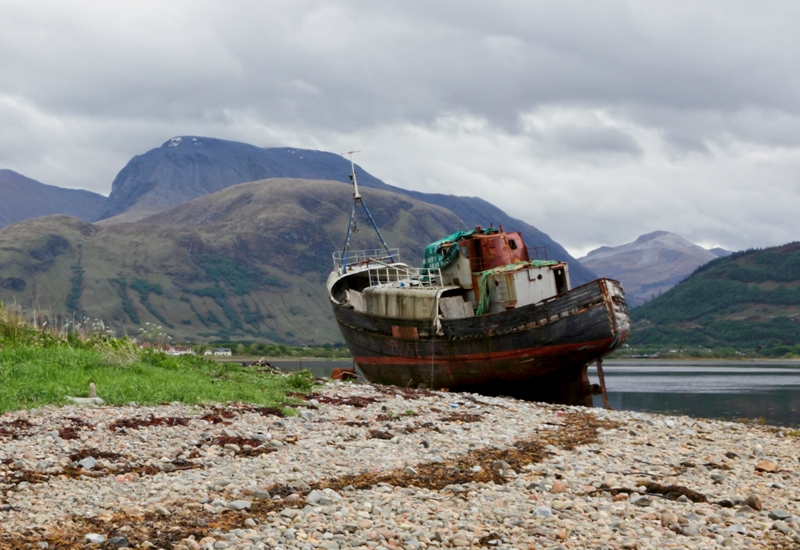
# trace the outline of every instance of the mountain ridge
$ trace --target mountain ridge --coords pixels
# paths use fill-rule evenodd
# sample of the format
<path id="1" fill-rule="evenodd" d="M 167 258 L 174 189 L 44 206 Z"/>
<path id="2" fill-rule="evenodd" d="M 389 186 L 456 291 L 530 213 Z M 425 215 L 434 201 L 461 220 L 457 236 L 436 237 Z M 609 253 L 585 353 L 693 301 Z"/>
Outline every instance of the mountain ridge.
<path id="1" fill-rule="evenodd" d="M 322 151 L 286 147 L 274 148 L 261 148 L 245 143 L 198 136 L 178 136 L 147 152 L 133 157 L 115 178 L 107 204 L 95 220 L 104 224 L 133 221 L 156 214 L 159 210 L 240 183 L 268 178 L 281 177 L 349 182 L 350 162 L 340 155 Z M 570 272 L 576 286 L 594 280 L 597 276 L 582 265 L 547 234 L 520 220 L 513 218 L 495 206 L 480 198 L 426 193 L 408 190 L 387 184 L 356 164 L 359 186 L 395 192 L 427 203 L 446 207 L 463 219 L 463 229 L 470 229 L 476 225 L 503 224 L 507 229 L 520 231 L 529 247 L 544 246 L 552 258 L 570 262 Z"/>
<path id="2" fill-rule="evenodd" d="M 775 357 L 800 354 L 800 248 L 800 242 L 792 242 L 782 246 L 742 251 L 717 259 L 698 267 L 689 277 L 662 295 L 632 311 L 633 327 L 628 343 L 632 346 L 645 345 L 667 347 L 691 346 L 713 348 L 727 347 L 740 353 L 755 352 Z"/>
<path id="3" fill-rule="evenodd" d="M 58 214 L 66 214 L 87 221 L 93 219 L 106 201 L 106 197 L 96 193 L 80 189 L 68 189 L 42 183 L 9 169 L 0 169 L 0 195 L 3 199 L 0 203 L 0 228 L 13 223 L 36 217 Z"/>
<path id="4" fill-rule="evenodd" d="M 333 319 L 324 283 L 332 267 L 331 254 L 341 247 L 350 214 L 352 187 L 340 182 L 280 178 L 240 184 L 192 200 L 139 222 L 102 226 L 61 215 L 26 220 L 0 229 L 0 299 L 60 319 L 101 319 L 120 334 L 135 334 L 145 321 L 160 324 L 177 340 L 235 339 L 300 344 L 337 342 L 342 339 Z M 453 212 L 389 191 L 373 190 L 369 207 L 386 238 L 402 249 L 406 262 L 421 263 L 424 244 L 459 229 L 461 221 Z M 372 248 L 372 235 L 363 230 L 353 237 L 353 248 Z"/>
<path id="5" fill-rule="evenodd" d="M 632 242 L 615 247 L 603 246 L 589 252 L 579 261 L 601 276 L 619 280 L 626 292 L 626 299 L 630 307 L 635 308 L 671 288 L 690 275 L 696 268 L 729 252 L 719 249 L 715 252 L 707 250 L 674 233 L 663 231 L 654 231 L 642 235 Z"/>

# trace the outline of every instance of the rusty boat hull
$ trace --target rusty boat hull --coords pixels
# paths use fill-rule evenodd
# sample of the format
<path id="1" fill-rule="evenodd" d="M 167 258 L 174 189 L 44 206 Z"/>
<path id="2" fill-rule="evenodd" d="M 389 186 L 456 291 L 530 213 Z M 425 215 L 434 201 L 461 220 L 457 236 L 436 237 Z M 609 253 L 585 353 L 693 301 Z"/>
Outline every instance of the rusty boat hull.
<path id="1" fill-rule="evenodd" d="M 368 381 L 405 387 L 423 387 L 474 392 L 486 395 L 507 395 L 535 401 L 592 406 L 592 394 L 587 372 L 589 364 L 601 358 L 623 344 L 630 332 L 630 323 L 622 289 L 618 281 L 599 279 L 538 303 L 492 314 L 456 319 L 423 320 L 378 316 L 333 303 L 334 314 L 358 370 Z"/>

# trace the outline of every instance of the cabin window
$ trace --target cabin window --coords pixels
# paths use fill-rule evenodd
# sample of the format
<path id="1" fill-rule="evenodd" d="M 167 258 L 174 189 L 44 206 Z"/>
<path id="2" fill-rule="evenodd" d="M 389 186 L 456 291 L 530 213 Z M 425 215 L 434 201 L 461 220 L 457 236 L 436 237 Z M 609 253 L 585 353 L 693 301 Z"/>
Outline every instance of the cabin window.
<path id="1" fill-rule="evenodd" d="M 510 249 L 515 250 L 517 249 L 517 244 L 515 240 L 513 239 L 509 239 L 509 243 Z"/>
<path id="2" fill-rule="evenodd" d="M 469 258 L 469 251 L 467 246 L 465 245 L 463 246 L 461 246 L 461 253 L 463 257 L 468 258 Z"/>
<path id="3" fill-rule="evenodd" d="M 554 270 L 555 281 L 556 285 L 556 290 L 557 294 L 561 294 L 567 292 L 567 283 L 565 270 L 563 268 L 559 268 Z"/>

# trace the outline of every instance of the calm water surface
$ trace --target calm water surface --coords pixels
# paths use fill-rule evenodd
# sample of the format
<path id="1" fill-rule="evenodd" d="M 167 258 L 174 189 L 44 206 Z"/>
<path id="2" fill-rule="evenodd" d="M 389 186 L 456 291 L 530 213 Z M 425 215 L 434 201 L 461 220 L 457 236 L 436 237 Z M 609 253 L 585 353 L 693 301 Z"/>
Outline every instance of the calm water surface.
<path id="1" fill-rule="evenodd" d="M 755 419 L 763 417 L 768 424 L 800 427 L 800 362 L 707 361 L 695 362 L 638 361 L 608 361 L 603 365 L 610 404 L 616 410 L 684 414 L 698 417 L 732 419 Z M 307 369 L 317 376 L 327 377 L 333 368 L 350 368 L 352 361 L 275 360 L 273 364 L 287 370 Z M 591 382 L 597 383 L 596 369 L 592 367 L 589 371 Z M 602 399 L 597 395 L 595 405 L 602 406 Z"/>
<path id="2" fill-rule="evenodd" d="M 800 364 L 796 362 L 776 362 L 730 361 L 708 362 L 606 361 L 603 366 L 610 405 L 616 410 L 685 414 L 698 417 L 732 419 L 754 419 L 763 417 L 768 424 L 796 427 L 800 426 Z M 589 371 L 591 382 L 597 382 L 596 369 L 592 367 Z M 595 405 L 603 404 L 599 396 L 595 398 Z"/>

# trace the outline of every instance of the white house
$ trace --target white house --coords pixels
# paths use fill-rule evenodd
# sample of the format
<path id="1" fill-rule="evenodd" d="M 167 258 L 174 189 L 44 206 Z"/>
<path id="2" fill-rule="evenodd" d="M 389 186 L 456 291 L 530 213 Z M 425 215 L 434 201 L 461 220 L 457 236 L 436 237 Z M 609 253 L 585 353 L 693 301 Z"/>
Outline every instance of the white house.
<path id="1" fill-rule="evenodd" d="M 165 352 L 168 355 L 195 355 L 194 350 L 189 346 L 167 346 Z"/>

